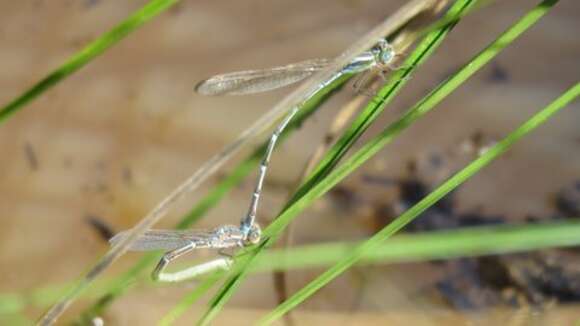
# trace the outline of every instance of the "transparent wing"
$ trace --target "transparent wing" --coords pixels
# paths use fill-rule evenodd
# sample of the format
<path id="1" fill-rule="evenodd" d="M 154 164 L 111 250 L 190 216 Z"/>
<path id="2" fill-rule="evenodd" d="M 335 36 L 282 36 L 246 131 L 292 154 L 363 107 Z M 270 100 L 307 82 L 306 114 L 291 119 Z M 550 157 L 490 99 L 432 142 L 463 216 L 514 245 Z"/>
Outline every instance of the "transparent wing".
<path id="1" fill-rule="evenodd" d="M 207 241 L 212 235 L 211 231 L 198 231 L 156 230 L 149 230 L 135 241 L 129 248 L 129 250 L 136 251 L 167 250 L 171 250 L 185 246 L 191 242 L 195 242 L 200 244 L 207 243 Z M 127 237 L 129 231 L 124 231 L 117 234 L 108 241 L 113 245 Z"/>
<path id="2" fill-rule="evenodd" d="M 242 71 L 218 75 L 212 77 L 199 83 L 195 89 L 197 93 L 205 95 L 240 95 L 264 92 L 286 86 L 297 82 L 328 66 L 332 62 L 327 59 L 315 59 L 267 69 Z"/>

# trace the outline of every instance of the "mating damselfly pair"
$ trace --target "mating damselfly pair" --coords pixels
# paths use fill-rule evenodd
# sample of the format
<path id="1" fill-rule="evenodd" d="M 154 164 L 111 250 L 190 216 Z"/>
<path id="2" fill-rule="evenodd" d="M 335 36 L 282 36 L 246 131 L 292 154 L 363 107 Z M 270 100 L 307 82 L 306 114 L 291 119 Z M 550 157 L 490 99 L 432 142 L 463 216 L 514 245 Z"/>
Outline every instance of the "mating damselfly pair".
<path id="1" fill-rule="evenodd" d="M 239 226 L 231 225 L 224 225 L 211 230 L 187 230 L 183 231 L 169 230 L 149 230 L 135 241 L 129 249 L 135 251 L 168 250 L 152 273 L 153 280 L 176 282 L 193 278 L 212 271 L 228 269 L 232 262 L 230 256 L 226 255 L 179 272 L 169 273 L 163 271 L 171 261 L 195 249 L 218 249 L 221 253 L 226 249 L 242 248 L 259 242 L 261 238 L 261 228 L 255 219 L 265 177 L 277 139 L 300 108 L 294 106 L 276 128 L 272 134 L 260 165 L 257 181 L 252 196 L 248 213 L 242 218 Z M 268 69 L 252 70 L 217 75 L 201 82 L 196 87 L 196 92 L 205 95 L 240 95 L 256 93 L 272 90 L 298 82 L 325 68 L 334 62 L 324 59 L 315 59 Z M 393 69 L 392 64 L 396 56 L 395 50 L 384 38 L 370 49 L 357 56 L 328 80 L 319 85 L 318 89 L 322 89 L 342 75 L 358 74 L 373 70 L 383 71 Z M 121 232 L 111 239 L 111 243 L 117 242 L 126 236 L 127 232 Z"/>

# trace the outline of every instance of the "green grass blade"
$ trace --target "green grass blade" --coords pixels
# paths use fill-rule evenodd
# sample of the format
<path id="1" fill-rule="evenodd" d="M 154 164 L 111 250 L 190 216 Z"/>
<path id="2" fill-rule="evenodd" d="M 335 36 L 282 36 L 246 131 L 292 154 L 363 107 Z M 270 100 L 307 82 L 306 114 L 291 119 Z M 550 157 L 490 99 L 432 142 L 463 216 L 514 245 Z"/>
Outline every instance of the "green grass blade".
<path id="1" fill-rule="evenodd" d="M 102 295 L 91 305 L 82 312 L 77 319 L 77 324 L 84 325 L 90 325 L 92 320 L 96 317 L 102 315 L 109 306 L 113 303 L 113 301 L 120 297 L 134 285 L 135 285 L 140 274 L 146 269 L 159 260 L 158 255 L 154 253 L 150 253 L 141 258 L 134 266 L 121 276 L 109 282 L 104 286 L 106 289 Z"/>
<path id="2" fill-rule="evenodd" d="M 474 227 L 451 230 L 398 235 L 389 239 L 374 251 L 365 252 L 358 264 L 363 265 L 374 264 L 378 265 L 448 259 L 520 252 L 557 247 L 580 246 L 580 217 L 564 218 L 565 222 L 534 223 L 522 225 L 499 225 Z M 252 273 L 270 272 L 274 270 L 292 270 L 327 267 L 339 261 L 359 246 L 363 242 L 333 242 L 321 244 L 307 245 L 269 251 L 262 254 L 251 270 Z M 0 317 L 19 313 L 31 306 L 44 307 L 55 302 L 59 298 L 54 294 L 71 285 L 52 286 L 36 289 L 28 293 L 0 293 Z M 102 289 L 108 282 L 102 279 L 97 286 L 98 291 L 92 291 L 83 295 L 84 298 L 97 298 L 102 295 Z M 160 324 L 170 324 L 185 311 L 176 309 L 175 314 L 169 313 Z M 206 292 L 206 288 L 200 286 L 193 292 Z M 222 274 L 211 274 L 210 278 L 220 278 Z M 177 268 L 188 267 L 187 263 L 181 263 Z M 151 281 L 151 283 L 160 286 L 165 285 Z M 92 318 L 85 320 L 89 323 Z M 181 306 L 182 309 L 189 306 Z"/>
<path id="3" fill-rule="evenodd" d="M 112 29 L 101 36 L 70 58 L 63 64 L 27 90 L 22 94 L 0 109 L 0 124 L 4 121 L 12 114 L 20 110 L 28 103 L 88 63 L 136 29 L 180 0 L 151 0 L 149 3 L 134 13 Z"/>
<path id="4" fill-rule="evenodd" d="M 16 293 L 2 293 L 0 296 L 0 316 L 5 315 L 11 314 L 15 314 L 23 310 L 26 305 L 26 303 L 21 296 Z"/>
<path id="5" fill-rule="evenodd" d="M 455 258 L 519 252 L 556 247 L 567 247 L 580 245 L 580 219 L 576 218 L 566 222 L 537 223 L 522 225 L 502 225 L 474 227 L 451 230 L 398 235 L 387 240 L 374 250 L 364 252 L 360 259 L 359 264 L 386 264 L 450 259 Z M 251 272 L 269 272 L 273 270 L 284 270 L 326 267 L 337 262 L 354 252 L 363 242 L 352 243 L 342 242 L 300 246 L 284 250 L 274 250 L 266 252 L 260 256 Z"/>
<path id="6" fill-rule="evenodd" d="M 376 249 L 391 236 L 413 220 L 431 206 L 509 149 L 520 139 L 536 128 L 541 125 L 580 95 L 580 83 L 577 83 L 544 109 L 535 115 L 497 144 L 491 148 L 428 195 L 364 243 L 355 249 L 338 263 L 326 271 L 260 320 L 259 324 L 270 324 L 298 305 L 361 259 L 365 252 L 371 252 Z"/>
<path id="7" fill-rule="evenodd" d="M 531 11 L 487 47 L 472 60 L 451 77 L 440 85 L 411 109 L 400 119 L 391 125 L 380 134 L 369 142 L 342 165 L 317 184 L 312 187 L 309 192 L 294 203 L 287 209 L 264 231 L 266 247 L 271 246 L 284 227 L 303 210 L 347 176 L 379 151 L 396 136 L 412 123 L 435 107 L 440 101 L 448 95 L 508 45 L 522 33 L 530 27 L 550 9 L 558 1 L 554 0 L 546 0 Z M 214 297 L 207 312 L 199 322 L 206 325 L 219 311 L 233 293 L 245 275 L 246 270 L 234 267 L 235 275 L 228 279 L 218 294 Z M 240 259 L 245 264 L 250 264 L 254 256 L 247 255 Z"/>

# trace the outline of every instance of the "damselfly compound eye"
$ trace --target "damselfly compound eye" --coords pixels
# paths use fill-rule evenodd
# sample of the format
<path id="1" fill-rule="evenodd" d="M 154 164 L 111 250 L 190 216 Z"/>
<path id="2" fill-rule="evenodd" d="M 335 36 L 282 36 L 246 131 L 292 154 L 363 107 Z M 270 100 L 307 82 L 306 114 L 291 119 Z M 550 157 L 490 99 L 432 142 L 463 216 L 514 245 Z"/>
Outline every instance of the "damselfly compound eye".
<path id="1" fill-rule="evenodd" d="M 260 241 L 261 237 L 261 229 L 258 224 L 254 224 L 247 237 L 246 242 L 250 244 L 256 244 Z"/>
<path id="2" fill-rule="evenodd" d="M 377 50 L 376 59 L 378 64 L 381 65 L 387 65 L 391 63 L 395 56 L 395 51 L 391 44 L 390 44 L 385 40 L 381 40 L 376 46 L 376 52 Z"/>
<path id="3" fill-rule="evenodd" d="M 388 44 L 387 43 L 387 47 L 383 49 L 382 50 L 379 56 L 379 60 L 381 64 L 386 65 L 388 64 L 394 59 L 395 55 L 394 49 Z"/>

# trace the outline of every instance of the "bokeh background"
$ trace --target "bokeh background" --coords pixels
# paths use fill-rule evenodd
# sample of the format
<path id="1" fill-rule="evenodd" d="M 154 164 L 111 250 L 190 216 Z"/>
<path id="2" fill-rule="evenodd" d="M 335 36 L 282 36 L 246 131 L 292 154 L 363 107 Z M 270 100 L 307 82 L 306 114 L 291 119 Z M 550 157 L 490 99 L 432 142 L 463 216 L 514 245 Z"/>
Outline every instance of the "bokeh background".
<path id="1" fill-rule="evenodd" d="M 99 220 L 117 231 L 130 228 L 176 186 L 289 92 L 289 88 L 254 96 L 210 98 L 194 94 L 193 87 L 199 80 L 217 73 L 279 65 L 310 58 L 335 56 L 406 2 L 400 0 L 184 1 L 139 29 L 116 46 L 0 125 L 0 292 L 27 296 L 44 287 L 64 285 L 84 273 L 109 247 L 87 219 Z M 492 139 L 499 139 L 578 81 L 580 50 L 578 39 L 580 3 L 562 0 L 548 15 L 428 115 L 341 185 L 341 193 L 327 195 L 297 219 L 293 242 L 299 244 L 361 239 L 373 234 L 375 206 L 393 200 L 392 189 L 385 185 L 365 182 L 368 178 L 400 178 L 411 160 L 422 162 L 436 153 L 448 156 L 477 131 Z M 459 189 L 456 195 L 456 209 L 503 216 L 514 221 L 554 214 L 553 195 L 580 177 L 580 108 L 577 101 Z M 94 39 L 147 1 L 55 0 L 0 1 L 0 103 L 5 104 Z M 463 324 L 470 320 L 510 320 L 518 311 L 465 314 L 445 304 L 433 289 L 435 274 L 430 264 L 407 264 L 388 266 L 360 267 L 351 269 L 298 308 L 297 321 L 349 324 L 366 323 Z M 431 60 L 426 63 L 367 136 L 376 133 L 537 3 L 534 0 L 499 1 L 460 22 Z M 342 103 L 356 94 L 347 86 L 275 152 L 258 218 L 265 223 L 279 211 L 310 154 L 314 151 Z M 153 325 L 197 284 L 159 286 L 139 285 L 113 304 L 103 317 L 108 325 Z M 258 274 L 247 279 L 215 324 L 247 324 L 277 304 L 271 274 Z M 246 209 L 253 186 L 254 174 L 199 223 L 198 227 L 211 227 L 225 223 L 236 224 Z M 244 153 L 200 189 L 178 204 L 157 227 L 171 227 Z M 549 309 L 531 318 L 540 324 L 556 318 L 580 318 L 572 306 Z M 22 316 L 0 315 L 0 323 L 34 321 L 46 308 L 27 304 Z M 322 270 L 308 270 L 289 273 L 290 294 L 310 281 Z M 102 276 L 109 279 L 127 269 L 141 255 L 132 253 L 125 256 Z M 447 159 L 446 174 L 462 166 L 470 158 L 454 154 Z M 185 325 L 195 320 L 206 306 L 196 304 L 179 322 Z M 80 300 L 63 319 L 72 317 L 92 301 Z"/>

